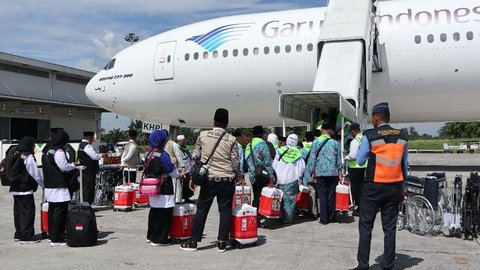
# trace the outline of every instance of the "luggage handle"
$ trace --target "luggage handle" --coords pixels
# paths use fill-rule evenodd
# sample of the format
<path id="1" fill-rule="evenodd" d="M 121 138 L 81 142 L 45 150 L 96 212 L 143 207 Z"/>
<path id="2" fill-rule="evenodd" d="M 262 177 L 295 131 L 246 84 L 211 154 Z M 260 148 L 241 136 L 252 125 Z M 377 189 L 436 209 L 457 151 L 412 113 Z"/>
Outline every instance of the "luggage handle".
<path id="1" fill-rule="evenodd" d="M 80 180 L 79 183 L 80 181 L 80 187 L 79 191 L 80 195 L 80 204 L 84 203 L 83 202 L 83 170 L 87 167 L 85 166 L 81 165 L 76 167 L 78 168 L 80 172 L 79 176 Z"/>

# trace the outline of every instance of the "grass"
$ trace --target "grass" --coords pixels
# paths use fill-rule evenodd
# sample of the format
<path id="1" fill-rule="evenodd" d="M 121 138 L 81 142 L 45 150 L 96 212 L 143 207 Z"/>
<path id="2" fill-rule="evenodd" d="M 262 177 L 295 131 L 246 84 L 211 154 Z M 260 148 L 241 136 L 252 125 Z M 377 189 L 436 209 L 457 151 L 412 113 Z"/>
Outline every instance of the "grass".
<path id="1" fill-rule="evenodd" d="M 450 146 L 458 146 L 462 143 L 469 141 L 473 141 L 477 142 L 480 141 L 480 137 L 479 139 L 463 139 L 459 138 L 461 139 L 442 139 L 420 140 L 410 140 L 409 143 L 409 149 L 424 150 L 443 150 L 443 144 L 446 143 Z"/>

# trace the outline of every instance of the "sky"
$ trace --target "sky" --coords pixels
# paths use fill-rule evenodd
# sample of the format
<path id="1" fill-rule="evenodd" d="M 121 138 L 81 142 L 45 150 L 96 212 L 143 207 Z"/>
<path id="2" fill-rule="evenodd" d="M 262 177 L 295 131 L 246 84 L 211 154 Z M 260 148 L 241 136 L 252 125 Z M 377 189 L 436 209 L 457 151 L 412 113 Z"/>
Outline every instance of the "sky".
<path id="1" fill-rule="evenodd" d="M 196 22 L 218 17 L 241 14 L 324 6 L 326 0 L 201 0 L 112 0 L 108 1 L 88 0 L 75 1 L 53 0 L 32 1 L 28 0 L 0 0 L 0 32 L 2 36 L 0 43 L 0 51 L 61 65 L 97 72 L 118 52 L 130 44 L 123 39 L 128 33 L 133 32 L 142 40 L 168 30 Z M 115 114 L 103 114 L 102 119 L 102 126 L 106 131 L 115 128 L 126 129 L 130 121 L 129 118 L 119 116 L 117 119 Z M 437 123 L 423 131 L 422 125 L 416 128 L 421 133 L 427 133 L 435 135 L 436 130 L 443 125 Z"/>

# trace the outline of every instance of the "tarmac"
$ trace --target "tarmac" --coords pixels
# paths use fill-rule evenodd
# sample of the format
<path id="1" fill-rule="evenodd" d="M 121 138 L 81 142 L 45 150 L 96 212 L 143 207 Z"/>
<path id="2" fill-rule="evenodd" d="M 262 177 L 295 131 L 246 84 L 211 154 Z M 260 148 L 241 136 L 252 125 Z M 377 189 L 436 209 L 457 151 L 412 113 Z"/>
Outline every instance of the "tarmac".
<path id="1" fill-rule="evenodd" d="M 340 222 L 322 225 L 315 220 L 304 217 L 297 217 L 294 224 L 289 226 L 277 225 L 267 229 L 259 228 L 258 246 L 233 249 L 229 247 L 225 253 L 219 253 L 216 248 L 216 240 L 219 218 L 215 202 L 211 208 L 204 233 L 204 238 L 196 252 L 181 251 L 178 245 L 163 247 L 152 247 L 146 243 L 148 208 L 137 208 L 130 212 L 114 212 L 111 207 L 93 207 L 99 210 L 96 214 L 99 232 L 99 240 L 97 246 L 81 248 L 59 247 L 52 248 L 46 239 L 37 244 L 25 245 L 14 242 L 13 201 L 6 187 L 0 187 L 0 257 L 1 269 L 230 269 L 347 269 L 357 266 L 356 256 L 358 241 L 358 217 L 339 216 Z M 479 269 L 480 261 L 480 245 L 476 241 L 440 236 L 418 236 L 406 230 L 397 231 L 396 269 Z M 421 154 L 410 154 L 411 162 L 422 162 L 433 164 L 456 162 L 468 163 L 477 161 L 480 155 L 471 155 L 445 154 L 441 155 Z M 379 261 L 383 251 L 383 234 L 378 214 L 373 234 L 370 259 L 371 269 L 380 269 Z M 40 234 L 40 208 L 41 190 L 35 193 L 37 212 L 35 227 L 36 233 Z M 449 183 L 457 173 L 462 173 L 465 182 L 469 172 L 447 172 Z M 422 176 L 425 172 L 412 172 L 413 175 Z"/>

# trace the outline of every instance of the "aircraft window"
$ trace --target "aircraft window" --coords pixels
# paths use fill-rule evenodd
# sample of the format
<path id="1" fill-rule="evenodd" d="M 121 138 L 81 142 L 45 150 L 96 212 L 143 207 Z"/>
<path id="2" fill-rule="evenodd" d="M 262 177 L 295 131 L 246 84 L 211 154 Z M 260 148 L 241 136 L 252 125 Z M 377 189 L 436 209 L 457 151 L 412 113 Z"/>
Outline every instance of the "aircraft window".
<path id="1" fill-rule="evenodd" d="M 114 67 L 116 59 L 112 59 L 105 67 L 105 70 L 108 70 Z"/>
<path id="2" fill-rule="evenodd" d="M 185 61 L 188 61 L 190 57 L 190 56 L 187 52 L 185 55 Z"/>
<path id="3" fill-rule="evenodd" d="M 277 54 L 280 53 L 280 46 L 275 46 L 274 48 L 274 52 Z"/>
<path id="4" fill-rule="evenodd" d="M 453 38 L 455 41 L 459 41 L 460 39 L 460 33 L 456 32 L 453 34 Z"/>
<path id="5" fill-rule="evenodd" d="M 420 44 L 421 42 L 421 36 L 420 35 L 416 35 L 415 38 L 415 42 L 416 44 Z"/>
<path id="6" fill-rule="evenodd" d="M 218 56 L 218 51 L 214 51 L 213 54 L 213 58 L 217 58 Z"/>
<path id="7" fill-rule="evenodd" d="M 248 50 L 249 52 L 248 48 L 244 48 L 243 50 L 243 54 L 244 56 L 248 56 Z"/>
<path id="8" fill-rule="evenodd" d="M 297 52 L 301 52 L 302 50 L 302 45 L 301 44 L 297 44 L 296 49 Z"/>
<path id="9" fill-rule="evenodd" d="M 290 53 L 291 51 L 291 46 L 290 45 L 286 45 L 285 48 L 285 52 Z"/>
<path id="10" fill-rule="evenodd" d="M 199 57 L 199 53 L 197 52 L 193 54 L 195 55 L 193 56 L 196 61 Z"/>
<path id="11" fill-rule="evenodd" d="M 233 55 L 235 58 L 238 54 L 238 50 L 236 49 L 234 49 L 232 55 L 233 53 Z"/>
<path id="12" fill-rule="evenodd" d="M 311 43 L 310 42 L 307 46 L 307 50 L 310 51 L 314 50 L 313 49 L 313 44 Z"/>
<path id="13" fill-rule="evenodd" d="M 427 37 L 427 41 L 430 43 L 432 43 L 434 40 L 434 36 L 431 34 L 430 33 Z"/>
<path id="14" fill-rule="evenodd" d="M 203 58 L 206 59 L 208 58 L 208 53 L 206 50 L 203 54 Z"/>
<path id="15" fill-rule="evenodd" d="M 223 51 L 223 56 L 224 58 L 228 57 L 228 51 L 226 50 Z"/>
<path id="16" fill-rule="evenodd" d="M 447 39 L 447 35 L 444 33 L 443 32 L 440 36 L 440 40 L 443 42 L 445 42 Z"/>
<path id="17" fill-rule="evenodd" d="M 253 50 L 253 54 L 256 55 L 260 54 L 259 53 L 259 48 L 255 47 Z"/>
<path id="18" fill-rule="evenodd" d="M 171 62 L 171 58 L 170 54 L 167 58 L 167 63 L 170 63 Z"/>
<path id="19" fill-rule="evenodd" d="M 472 40 L 474 36 L 473 33 L 474 32 L 469 31 L 469 33 L 468 31 L 466 35 L 467 39 L 468 40 Z"/>
<path id="20" fill-rule="evenodd" d="M 267 55 L 268 55 L 270 50 L 269 51 L 269 47 L 264 47 L 264 54 Z"/>

